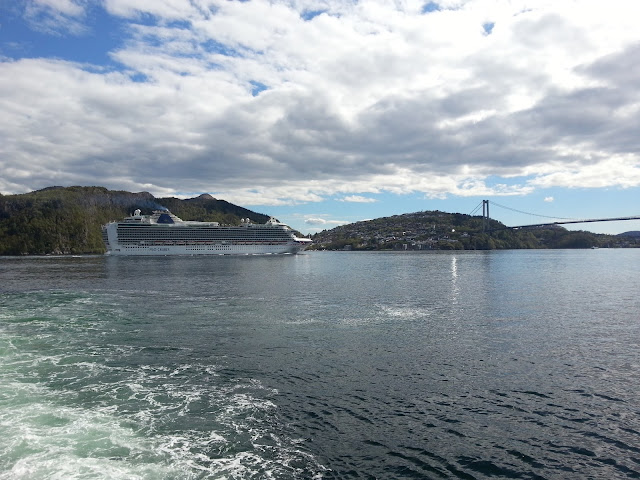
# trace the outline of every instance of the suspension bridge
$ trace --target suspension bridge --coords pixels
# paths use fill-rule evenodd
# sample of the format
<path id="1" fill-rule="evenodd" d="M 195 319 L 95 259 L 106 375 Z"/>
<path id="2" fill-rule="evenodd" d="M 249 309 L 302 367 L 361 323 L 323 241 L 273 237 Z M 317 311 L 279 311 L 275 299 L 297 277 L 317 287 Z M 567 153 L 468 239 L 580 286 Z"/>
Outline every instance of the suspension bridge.
<path id="1" fill-rule="evenodd" d="M 634 220 L 640 220 L 640 216 L 634 216 L 607 218 L 589 219 L 581 219 L 554 217 L 526 212 L 515 209 L 493 202 L 491 204 L 498 207 L 522 214 L 549 219 L 553 219 L 557 221 L 543 223 L 529 224 L 513 226 L 503 226 L 491 228 L 490 221 L 489 200 L 483 200 L 471 213 L 472 216 L 478 212 L 482 207 L 482 215 L 483 219 L 482 224 L 483 232 L 489 233 L 493 231 L 509 229 L 514 230 L 524 228 L 529 228 L 546 227 L 567 224 L 592 223 L 599 222 L 621 221 Z"/>

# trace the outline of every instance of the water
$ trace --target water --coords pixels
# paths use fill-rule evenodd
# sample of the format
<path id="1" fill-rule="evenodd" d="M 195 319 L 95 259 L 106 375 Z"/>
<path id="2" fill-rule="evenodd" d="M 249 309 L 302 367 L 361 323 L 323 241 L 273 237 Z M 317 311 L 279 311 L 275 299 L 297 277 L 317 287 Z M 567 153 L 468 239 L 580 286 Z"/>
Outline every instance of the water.
<path id="1" fill-rule="evenodd" d="M 395 253 L 317 252 L 297 256 L 149 258 L 83 257 L 0 258 L 0 479 L 223 479 L 602 478 L 640 478 L 640 275 L 640 250 L 602 250 L 546 251 Z"/>

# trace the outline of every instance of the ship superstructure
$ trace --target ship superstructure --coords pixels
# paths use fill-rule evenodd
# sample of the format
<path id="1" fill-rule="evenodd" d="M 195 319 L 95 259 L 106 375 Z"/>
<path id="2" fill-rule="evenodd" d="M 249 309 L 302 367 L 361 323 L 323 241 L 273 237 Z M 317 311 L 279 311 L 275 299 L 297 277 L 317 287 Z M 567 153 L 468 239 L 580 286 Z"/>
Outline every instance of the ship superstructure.
<path id="1" fill-rule="evenodd" d="M 272 217 L 266 224 L 254 224 L 248 219 L 242 219 L 240 226 L 222 226 L 217 222 L 184 221 L 167 210 L 155 210 L 152 215 L 142 215 L 140 210 L 136 210 L 132 215 L 119 222 L 112 222 L 103 226 L 102 233 L 108 255 L 194 255 L 293 254 L 303 250 L 311 244 L 311 239 L 296 236 L 294 230 Z"/>

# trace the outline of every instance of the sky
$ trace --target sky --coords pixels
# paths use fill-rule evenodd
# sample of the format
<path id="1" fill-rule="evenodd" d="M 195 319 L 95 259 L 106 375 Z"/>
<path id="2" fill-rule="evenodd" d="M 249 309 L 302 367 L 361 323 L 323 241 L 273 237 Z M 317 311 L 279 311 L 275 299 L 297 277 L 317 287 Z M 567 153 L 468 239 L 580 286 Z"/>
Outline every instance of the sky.
<path id="1" fill-rule="evenodd" d="M 484 199 L 489 199 L 491 217 L 513 226 L 556 220 L 640 216 L 640 2 L 628 0 L 393 0 L 230 0 L 0 0 L 0 193 L 17 195 L 49 186 L 95 185 L 164 197 L 190 198 L 204 193 L 277 218 L 306 234 L 357 221 L 428 210 L 471 214 Z M 576 224 L 567 228 L 608 234 L 640 229 L 640 221 Z"/>

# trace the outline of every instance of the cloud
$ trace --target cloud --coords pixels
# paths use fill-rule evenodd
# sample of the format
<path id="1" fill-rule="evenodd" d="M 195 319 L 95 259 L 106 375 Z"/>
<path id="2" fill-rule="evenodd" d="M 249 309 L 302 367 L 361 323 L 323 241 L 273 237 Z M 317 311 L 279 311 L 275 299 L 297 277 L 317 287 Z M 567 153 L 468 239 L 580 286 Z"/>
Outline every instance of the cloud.
<path id="1" fill-rule="evenodd" d="M 544 198 L 544 201 L 550 203 L 554 201 L 554 197 L 550 196 Z"/>
<path id="2" fill-rule="evenodd" d="M 328 222 L 324 219 L 320 218 L 310 217 L 305 220 L 306 225 L 326 225 Z"/>
<path id="3" fill-rule="evenodd" d="M 365 197 L 357 195 L 349 195 L 351 196 L 346 196 L 343 198 L 339 200 L 343 202 L 364 203 L 373 203 L 377 202 L 377 200 L 372 198 Z"/>
<path id="4" fill-rule="evenodd" d="M 323 218 L 317 217 L 309 217 L 305 219 L 305 224 L 311 226 L 334 227 L 334 226 L 343 225 L 348 223 L 347 221 L 335 220 L 328 220 Z"/>
<path id="5" fill-rule="evenodd" d="M 164 195 L 198 191 L 250 205 L 295 205 L 340 195 L 345 202 L 372 202 L 360 193 L 422 193 L 426 197 L 527 194 L 541 187 L 640 187 L 640 90 L 640 71 L 627 66 L 640 64 L 636 19 L 640 13 L 640 3 L 617 1 L 606 10 L 597 2 L 552 2 L 496 1 L 438 2 L 425 10 L 423 2 L 384 3 L 318 2 L 192 2 L 107 0 L 101 14 L 117 22 L 124 36 L 120 45 L 107 53 L 119 68 L 80 63 L 71 58 L 6 58 L 0 62 L 0 192 L 15 193 L 55 184 L 94 184 Z M 38 18 L 46 32 L 80 34 L 90 28 L 97 4 L 78 0 L 30 1 L 23 14 L 33 29 Z"/>
<path id="6" fill-rule="evenodd" d="M 615 186 L 622 188 L 628 188 L 640 185 L 640 165 L 632 154 L 610 158 L 594 159 L 590 163 L 575 161 L 564 164 L 539 175 L 529 183 L 537 187 L 600 188 Z"/>
<path id="7" fill-rule="evenodd" d="M 24 7 L 24 17 L 32 29 L 40 32 L 57 36 L 67 36 L 65 35 L 77 36 L 86 33 L 89 29 L 84 23 L 86 12 L 87 1 L 83 0 L 26 0 Z"/>

